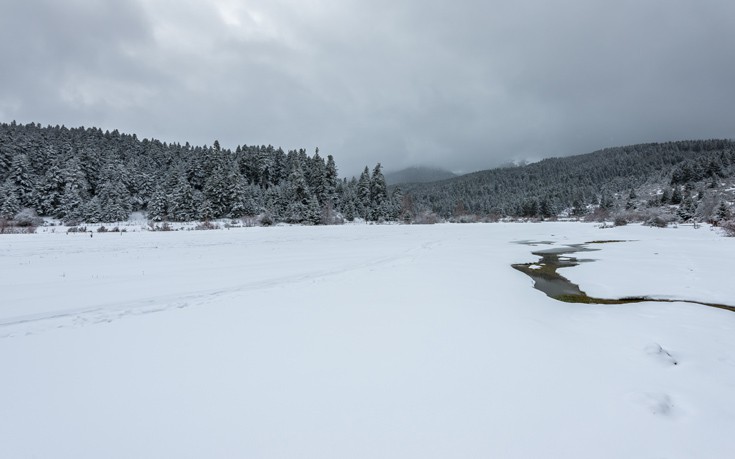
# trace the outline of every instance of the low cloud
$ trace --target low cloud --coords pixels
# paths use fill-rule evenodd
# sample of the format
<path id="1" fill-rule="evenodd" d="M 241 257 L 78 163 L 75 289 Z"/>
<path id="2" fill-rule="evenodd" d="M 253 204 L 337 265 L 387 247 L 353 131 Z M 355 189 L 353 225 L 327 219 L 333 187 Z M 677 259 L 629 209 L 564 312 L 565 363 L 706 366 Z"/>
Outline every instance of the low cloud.
<path id="1" fill-rule="evenodd" d="M 0 116 L 7 121 L 96 126 L 172 141 L 211 144 L 214 139 L 231 148 L 239 144 L 270 144 L 334 154 L 343 173 L 351 174 L 380 160 L 389 170 L 422 163 L 466 172 L 515 160 L 582 153 L 613 145 L 687 138 L 735 137 L 730 111 L 735 97 L 735 65 L 729 57 L 735 38 L 735 5 L 728 1 L 566 1 L 549 3 L 540 0 L 448 3 L 436 1 L 215 1 L 131 0 L 115 2 L 30 0 L 6 6 L 0 20 Z"/>

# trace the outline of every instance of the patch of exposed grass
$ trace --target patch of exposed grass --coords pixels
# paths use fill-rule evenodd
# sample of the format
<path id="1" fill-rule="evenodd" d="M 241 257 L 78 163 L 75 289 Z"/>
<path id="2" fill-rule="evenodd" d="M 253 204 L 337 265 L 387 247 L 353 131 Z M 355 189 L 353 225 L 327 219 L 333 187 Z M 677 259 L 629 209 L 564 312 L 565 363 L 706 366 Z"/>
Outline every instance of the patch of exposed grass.
<path id="1" fill-rule="evenodd" d="M 735 312 L 735 306 L 702 302 L 691 300 L 656 299 L 644 297 L 625 297 L 618 299 L 610 299 L 591 297 L 587 295 L 565 277 L 560 275 L 557 270 L 564 267 L 577 266 L 581 260 L 573 258 L 562 260 L 560 256 L 565 253 L 550 253 L 534 252 L 535 255 L 541 256 L 541 261 L 534 263 L 511 264 L 514 269 L 522 272 L 535 280 L 540 279 L 566 285 L 581 293 L 569 293 L 554 295 L 554 290 L 548 290 L 549 285 L 539 288 L 539 282 L 534 283 L 534 287 L 543 291 L 550 297 L 562 302 L 584 304 L 592 304 L 615 305 L 645 302 L 686 302 L 724 309 Z M 600 240 L 584 243 L 587 244 L 600 244 L 620 242 L 628 242 L 621 240 Z"/>
<path id="2" fill-rule="evenodd" d="M 513 264 L 512 267 L 532 277 L 543 277 L 549 279 L 555 279 L 561 277 L 556 271 L 556 267 L 552 265 L 548 264 L 536 263 L 526 263 L 524 264 Z M 536 266 L 538 268 L 532 268 L 532 266 Z"/>
<path id="3" fill-rule="evenodd" d="M 554 299 L 565 302 L 570 303 L 593 304 L 603 304 L 610 305 L 625 304 L 649 301 L 643 298 L 633 298 L 611 299 L 597 298 L 588 296 L 584 294 L 580 295 L 568 295 L 559 295 L 554 297 Z"/>

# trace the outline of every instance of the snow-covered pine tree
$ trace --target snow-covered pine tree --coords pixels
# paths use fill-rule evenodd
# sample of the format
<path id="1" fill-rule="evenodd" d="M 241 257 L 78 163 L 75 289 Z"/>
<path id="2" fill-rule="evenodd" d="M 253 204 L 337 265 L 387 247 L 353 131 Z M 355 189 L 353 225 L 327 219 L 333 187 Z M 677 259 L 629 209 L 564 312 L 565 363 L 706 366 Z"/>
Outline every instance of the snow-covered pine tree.
<path id="1" fill-rule="evenodd" d="M 62 170 L 57 164 L 52 164 L 40 180 L 35 192 L 36 196 L 34 200 L 36 202 L 35 207 L 40 215 L 53 215 L 57 213 L 65 188 L 65 182 Z"/>
<path id="2" fill-rule="evenodd" d="M 338 197 L 337 187 L 338 183 L 338 175 L 336 165 L 332 155 L 328 155 L 326 164 L 325 179 L 325 198 L 331 201 L 335 209 L 338 208 L 339 204 L 337 197 Z"/>
<path id="3" fill-rule="evenodd" d="M 103 213 L 99 197 L 95 196 L 84 204 L 82 212 L 82 218 L 84 222 L 91 223 L 98 223 L 103 221 Z"/>
<path id="4" fill-rule="evenodd" d="M 82 220 L 84 216 L 83 200 L 80 194 L 78 187 L 72 183 L 67 183 L 64 188 L 64 192 L 61 198 L 60 204 L 55 216 L 67 222 L 76 222 Z"/>
<path id="5" fill-rule="evenodd" d="M 321 214 L 322 208 L 316 196 L 312 194 L 309 198 L 306 208 L 304 222 L 310 224 L 314 225 L 318 225 L 321 221 Z"/>
<path id="6" fill-rule="evenodd" d="M 106 222 L 114 222 L 127 220 L 131 211 L 130 196 L 125 185 L 127 181 L 125 176 L 125 172 L 121 166 L 107 167 L 103 173 L 103 178 L 98 187 L 98 193 L 101 209 L 101 221 Z"/>
<path id="7" fill-rule="evenodd" d="M 725 221 L 729 220 L 732 216 L 732 214 L 729 208 L 725 202 L 721 201 L 716 211 L 716 216 L 717 220 L 721 221 Z"/>
<path id="8" fill-rule="evenodd" d="M 0 190 L 0 218 L 5 219 L 12 219 L 21 209 L 21 204 L 16 186 L 11 181 L 7 181 Z"/>
<path id="9" fill-rule="evenodd" d="M 357 182 L 356 191 L 355 207 L 360 217 L 361 217 L 367 221 L 372 211 L 371 202 L 371 186 L 370 173 L 368 168 L 366 165 L 365 168 Z"/>
<path id="10" fill-rule="evenodd" d="M 682 222 L 686 222 L 691 220 L 695 215 L 697 206 L 691 196 L 687 196 L 687 197 L 683 199 L 677 211 L 677 215 Z"/>
<path id="11" fill-rule="evenodd" d="M 184 176 L 179 176 L 176 186 L 171 194 L 167 197 L 168 205 L 168 212 L 169 217 L 177 221 L 191 221 L 197 218 L 198 214 L 197 205 L 197 200 L 194 195 L 195 191 Z M 210 209 L 211 212 L 211 204 Z"/>
<path id="12" fill-rule="evenodd" d="M 211 204 L 213 213 L 215 218 L 225 216 L 229 212 L 231 205 L 231 193 L 229 181 L 228 167 L 225 162 L 224 159 L 220 158 L 214 166 L 204 185 L 203 192 Z M 221 156 L 220 153 L 217 157 Z"/>
<path id="13" fill-rule="evenodd" d="M 675 186 L 672 191 L 670 200 L 671 204 L 679 204 L 682 202 L 683 198 L 681 191 L 679 187 L 680 186 Z"/>
<path id="14" fill-rule="evenodd" d="M 373 221 L 377 221 L 385 219 L 387 216 L 388 211 L 387 198 L 387 187 L 383 173 L 381 164 L 377 163 L 372 172 L 370 183 L 371 211 L 370 216 Z"/>
<path id="15" fill-rule="evenodd" d="M 36 185 L 36 181 L 33 175 L 29 159 L 26 154 L 18 154 L 13 159 L 8 177 L 15 188 L 15 192 L 20 203 L 21 207 L 29 207 L 34 205 L 34 198 L 36 198 L 34 191 Z"/>
<path id="16" fill-rule="evenodd" d="M 168 219 L 167 208 L 168 204 L 166 195 L 162 188 L 158 186 L 153 193 L 147 207 L 147 215 L 150 220 L 158 222 Z"/>

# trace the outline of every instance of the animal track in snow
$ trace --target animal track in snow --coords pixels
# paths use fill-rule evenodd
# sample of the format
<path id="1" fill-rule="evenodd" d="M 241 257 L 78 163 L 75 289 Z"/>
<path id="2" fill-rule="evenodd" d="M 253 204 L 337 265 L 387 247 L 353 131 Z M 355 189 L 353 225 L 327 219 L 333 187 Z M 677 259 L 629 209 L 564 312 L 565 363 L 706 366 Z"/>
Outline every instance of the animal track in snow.
<path id="1" fill-rule="evenodd" d="M 645 352 L 660 362 L 667 365 L 678 365 L 679 362 L 672 356 L 670 352 L 663 348 L 660 344 L 656 343 L 652 343 L 646 347 Z"/>

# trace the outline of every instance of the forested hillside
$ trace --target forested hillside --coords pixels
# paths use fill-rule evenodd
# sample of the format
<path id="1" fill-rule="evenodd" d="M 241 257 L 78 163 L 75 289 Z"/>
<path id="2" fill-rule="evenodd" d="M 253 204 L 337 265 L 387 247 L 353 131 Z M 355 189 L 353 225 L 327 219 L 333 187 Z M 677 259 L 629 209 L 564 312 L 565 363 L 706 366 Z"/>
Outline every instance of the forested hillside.
<path id="1" fill-rule="evenodd" d="M 705 219 L 724 209 L 729 211 L 732 199 L 732 179 L 735 174 L 735 142 L 728 140 L 701 140 L 643 144 L 607 149 L 584 155 L 548 159 L 528 165 L 487 170 L 435 183 L 404 185 L 403 190 L 415 211 L 432 211 L 446 218 L 465 214 L 546 218 L 565 213 L 581 216 L 598 209 L 617 211 L 629 211 L 663 207 L 674 210 L 683 221 L 697 216 Z"/>
<path id="2" fill-rule="evenodd" d="M 285 152 L 272 146 L 238 146 L 235 151 L 221 148 L 216 140 L 212 146 L 169 144 L 155 140 L 139 140 L 136 136 L 92 128 L 42 127 L 38 124 L 21 125 L 14 123 L 0 125 L 0 218 L 11 219 L 23 209 L 33 209 L 38 215 L 58 218 L 66 222 L 113 222 L 126 220 L 132 212 L 142 211 L 153 221 L 190 221 L 227 217 L 260 216 L 263 223 L 282 222 L 311 224 L 332 223 L 341 216 L 350 220 L 357 217 L 376 221 L 397 219 L 401 200 L 400 194 L 389 195 L 379 163 L 371 172 L 366 167 L 359 179 L 339 179 L 334 158 L 330 155 L 323 159 L 318 150 L 310 157 L 304 149 Z"/>
<path id="3" fill-rule="evenodd" d="M 0 123 L 0 219 L 12 220 L 19 212 L 30 210 L 38 215 L 57 218 L 69 224 L 124 221 L 134 212 L 142 212 L 152 221 L 204 221 L 217 218 L 258 217 L 262 224 L 281 222 L 308 224 L 327 224 L 360 218 L 370 221 L 425 221 L 427 213 L 435 217 L 428 220 L 466 216 L 548 218 L 563 215 L 583 217 L 590 214 L 648 213 L 659 209 L 681 221 L 731 218 L 735 189 L 735 141 L 711 140 L 643 144 L 602 150 L 585 155 L 547 159 L 534 164 L 488 170 L 433 183 L 417 183 L 388 188 L 380 164 L 363 171 L 359 178 L 340 179 L 333 156 L 322 157 L 317 149 L 312 156 L 303 149 L 286 151 L 272 146 L 239 146 L 233 151 L 222 148 L 216 140 L 212 146 L 167 143 L 94 128 L 73 128 Z"/>
<path id="4" fill-rule="evenodd" d="M 423 183 L 444 180 L 456 177 L 456 174 L 445 170 L 427 167 L 410 167 L 399 171 L 386 173 L 385 175 L 386 181 L 389 185 L 398 185 L 408 183 Z"/>

